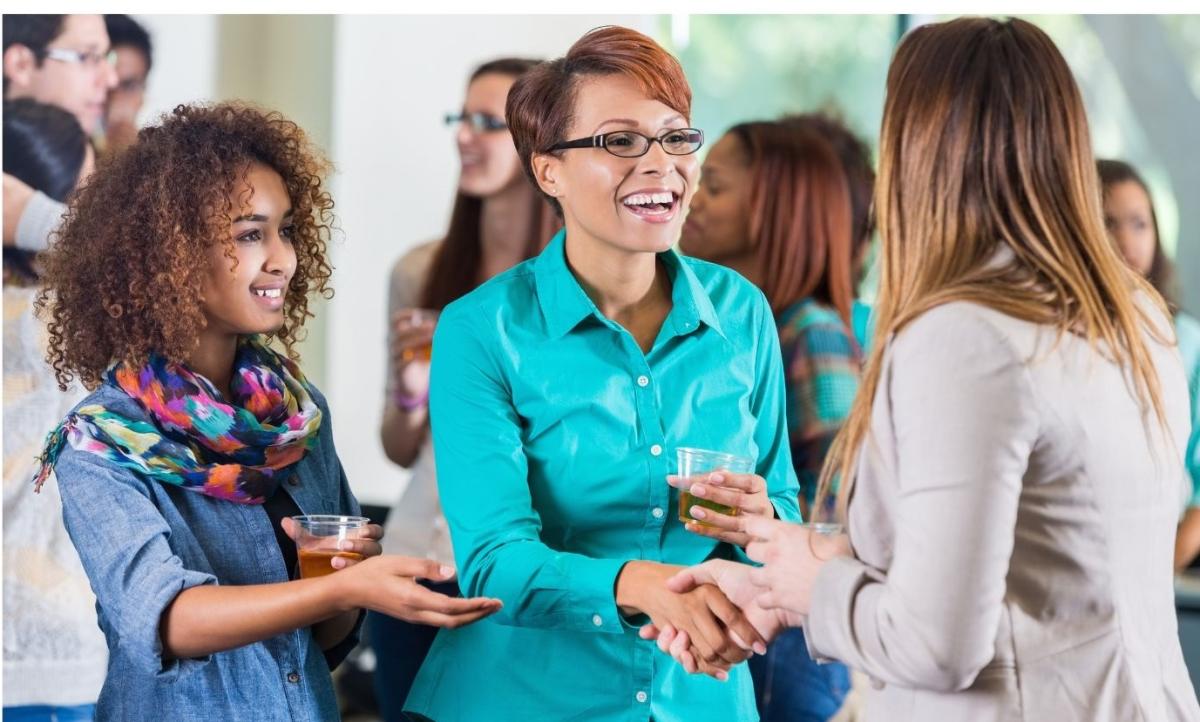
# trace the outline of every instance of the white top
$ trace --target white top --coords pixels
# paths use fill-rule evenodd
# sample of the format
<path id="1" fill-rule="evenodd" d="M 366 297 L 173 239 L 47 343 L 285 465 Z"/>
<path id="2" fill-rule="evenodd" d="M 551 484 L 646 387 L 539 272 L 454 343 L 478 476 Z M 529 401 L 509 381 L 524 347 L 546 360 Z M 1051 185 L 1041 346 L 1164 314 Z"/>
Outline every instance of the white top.
<path id="1" fill-rule="evenodd" d="M 431 435 L 427 432 L 411 470 L 410 480 L 388 514 L 382 546 L 385 553 L 432 559 L 444 564 L 454 565 L 454 557 L 448 527 L 440 505 Z M 400 258 L 392 269 L 388 296 L 389 350 L 391 341 L 391 318 L 395 311 L 419 304 L 419 294 L 439 242 L 431 242 L 416 247 Z M 387 367 L 387 390 L 384 403 L 391 404 L 394 387 L 394 372 L 389 352 Z"/>
<path id="2" fill-rule="evenodd" d="M 62 506 L 56 479 L 50 477 L 39 495 L 33 492 L 32 478 L 46 435 L 86 393 L 76 385 L 66 393 L 59 392 L 51 370 L 45 361 L 46 334 L 44 325 L 34 318 L 32 310 L 36 289 L 4 286 L 3 367 L 3 685 L 5 706 L 44 705 L 68 706 L 95 703 L 104 680 L 107 663 L 107 645 L 97 623 L 94 595 L 62 521 Z"/>

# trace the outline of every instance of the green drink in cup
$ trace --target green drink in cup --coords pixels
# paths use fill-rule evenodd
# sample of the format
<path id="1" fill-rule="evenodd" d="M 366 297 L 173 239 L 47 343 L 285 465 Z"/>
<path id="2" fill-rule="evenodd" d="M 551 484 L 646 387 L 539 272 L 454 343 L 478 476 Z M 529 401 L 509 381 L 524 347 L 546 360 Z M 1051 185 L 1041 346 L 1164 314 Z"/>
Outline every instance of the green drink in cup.
<path id="1" fill-rule="evenodd" d="M 700 477 L 693 480 L 706 484 L 708 473 L 720 471 L 739 474 L 753 473 L 754 469 L 754 460 L 727 453 L 697 448 L 679 447 L 677 451 L 678 474 L 682 477 Z M 689 511 L 692 506 L 699 506 L 725 515 L 736 516 L 739 509 L 694 496 L 688 490 L 681 490 L 679 494 L 679 505 L 678 516 L 681 522 L 693 522 L 710 526 L 707 522 L 693 518 Z"/>

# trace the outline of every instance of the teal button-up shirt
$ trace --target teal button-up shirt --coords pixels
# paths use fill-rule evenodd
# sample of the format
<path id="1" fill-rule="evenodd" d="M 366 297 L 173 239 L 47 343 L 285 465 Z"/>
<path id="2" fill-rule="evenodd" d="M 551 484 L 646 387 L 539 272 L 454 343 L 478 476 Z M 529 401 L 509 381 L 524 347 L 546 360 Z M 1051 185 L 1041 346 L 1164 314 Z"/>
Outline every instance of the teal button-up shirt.
<path id="1" fill-rule="evenodd" d="M 431 391 L 431 416 L 441 502 L 448 521 L 464 595 L 498 597 L 505 605 L 495 616 L 466 628 L 440 631 L 405 706 L 441 722 L 558 720 L 757 721 L 751 679 L 744 663 L 732 670 L 727 684 L 687 672 L 637 634 L 637 621 L 622 618 L 614 601 L 614 584 L 623 565 L 633 559 L 691 566 L 714 556 L 738 558 L 740 550 L 688 532 L 677 518 L 677 495 L 664 478 L 675 471 L 678 446 L 702 447 L 753 457 L 780 519 L 798 520 L 798 487 L 789 451 L 782 365 L 777 332 L 766 299 L 752 284 L 726 268 L 666 252 L 659 255 L 671 275 L 673 307 L 647 355 L 626 330 L 602 315 L 577 282 L 565 259 L 565 232 L 558 233 L 541 255 L 511 269 L 446 308 L 435 333 Z"/>

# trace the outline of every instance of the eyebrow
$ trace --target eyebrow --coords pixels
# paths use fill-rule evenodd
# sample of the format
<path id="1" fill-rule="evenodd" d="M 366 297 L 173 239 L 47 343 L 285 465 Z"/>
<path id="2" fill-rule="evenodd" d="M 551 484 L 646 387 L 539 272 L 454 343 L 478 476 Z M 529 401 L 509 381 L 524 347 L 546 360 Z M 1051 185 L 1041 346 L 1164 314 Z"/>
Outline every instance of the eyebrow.
<path id="1" fill-rule="evenodd" d="M 270 218 L 261 214 L 249 214 L 238 217 L 233 220 L 233 223 L 248 222 L 268 222 Z M 293 215 L 293 209 L 288 209 L 283 215 L 281 220 L 286 220 Z"/>
<path id="2" fill-rule="evenodd" d="M 635 120 L 627 118 L 617 118 L 615 119 L 609 119 L 602 122 L 596 126 L 593 135 L 598 135 L 600 129 L 609 124 L 623 124 L 637 127 L 639 123 Z M 662 124 L 664 128 L 668 125 L 677 121 L 685 121 L 684 117 L 679 113 L 666 119 Z"/>

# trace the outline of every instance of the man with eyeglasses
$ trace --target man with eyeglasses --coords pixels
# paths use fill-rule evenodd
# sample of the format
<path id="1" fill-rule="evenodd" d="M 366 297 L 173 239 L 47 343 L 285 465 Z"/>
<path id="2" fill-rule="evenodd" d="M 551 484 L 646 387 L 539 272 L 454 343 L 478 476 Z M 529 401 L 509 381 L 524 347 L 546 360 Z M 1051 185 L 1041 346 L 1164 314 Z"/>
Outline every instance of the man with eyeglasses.
<path id="1" fill-rule="evenodd" d="M 99 15 L 10 15 L 3 16 L 3 99 L 29 98 L 65 109 L 75 115 L 86 133 L 93 134 L 105 109 L 109 90 L 116 85 L 115 59 L 103 18 Z M 35 251 L 45 250 L 50 232 L 58 225 L 64 210 L 63 206 L 8 175 L 3 176 L 4 221 L 3 243 Z"/>
<path id="2" fill-rule="evenodd" d="M 40 102 L 61 107 L 73 113 L 88 134 L 93 132 L 103 114 L 109 90 L 117 84 L 117 78 L 109 38 L 102 15 L 6 15 L 3 20 L 3 83 L 5 100 L 30 97 Z"/>

